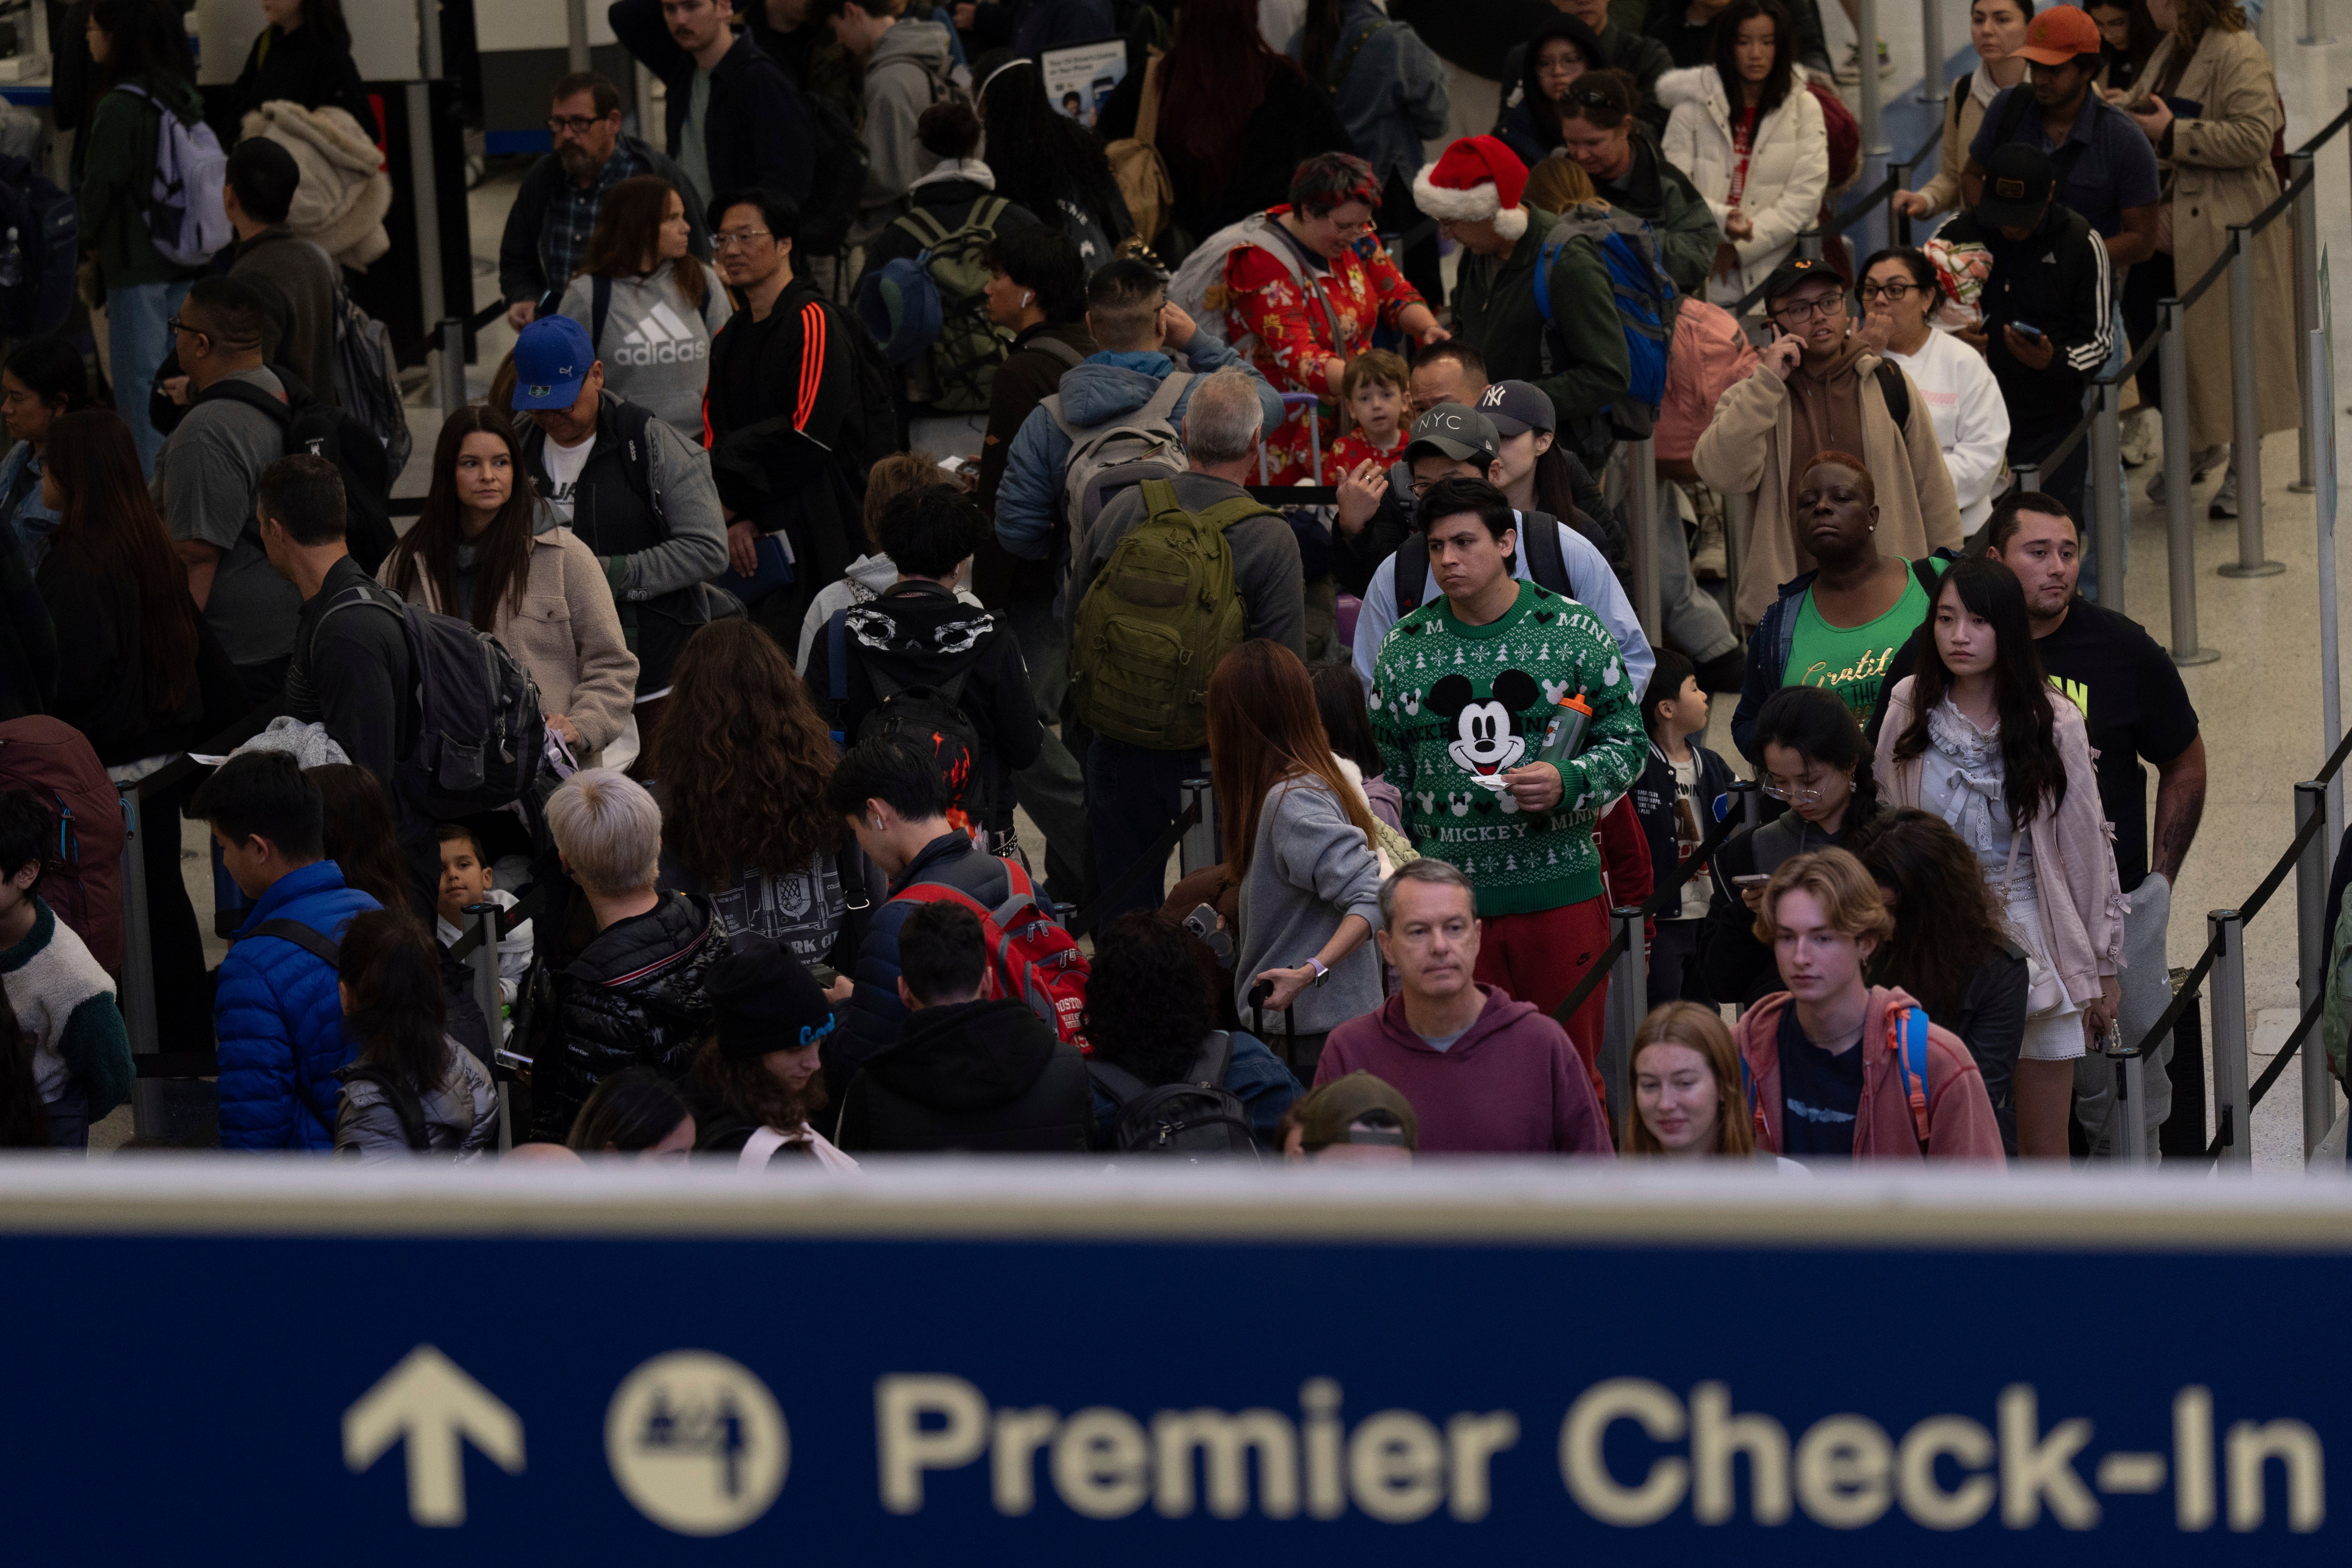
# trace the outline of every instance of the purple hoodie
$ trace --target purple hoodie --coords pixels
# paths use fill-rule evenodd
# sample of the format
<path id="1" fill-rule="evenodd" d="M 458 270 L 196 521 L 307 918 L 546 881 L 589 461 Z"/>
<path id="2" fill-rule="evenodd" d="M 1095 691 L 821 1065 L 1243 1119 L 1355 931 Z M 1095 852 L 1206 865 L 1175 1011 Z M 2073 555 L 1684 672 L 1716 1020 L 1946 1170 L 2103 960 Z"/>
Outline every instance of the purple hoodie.
<path id="1" fill-rule="evenodd" d="M 1540 1153 L 1614 1154 L 1612 1141 L 1580 1058 L 1560 1026 L 1533 1004 L 1517 1001 L 1492 985 L 1480 984 L 1486 1005 L 1473 1026 L 1443 1053 L 1431 1047 L 1407 1024 L 1402 996 L 1392 996 L 1378 1010 L 1332 1029 L 1317 1070 L 1317 1087 L 1358 1070 L 1369 1071 L 1402 1092 L 1415 1109 L 1420 1153 Z"/>

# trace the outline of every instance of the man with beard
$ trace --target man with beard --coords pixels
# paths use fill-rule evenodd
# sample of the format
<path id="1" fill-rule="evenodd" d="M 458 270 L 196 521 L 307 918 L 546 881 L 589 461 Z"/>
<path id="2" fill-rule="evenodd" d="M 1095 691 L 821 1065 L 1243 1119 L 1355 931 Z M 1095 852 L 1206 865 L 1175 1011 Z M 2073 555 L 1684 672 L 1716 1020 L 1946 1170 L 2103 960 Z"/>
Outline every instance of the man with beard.
<path id="1" fill-rule="evenodd" d="M 689 250 L 706 263 L 711 255 L 705 215 L 678 163 L 638 138 L 624 134 L 617 86 L 598 72 L 566 75 L 555 86 L 549 124 L 554 150 L 535 161 L 519 189 L 502 236 L 499 256 L 501 293 L 509 303 L 508 321 L 518 331 L 541 314 L 553 314 L 562 288 L 582 267 L 604 193 L 625 178 L 648 174 L 664 178 L 682 193 L 691 231 Z"/>

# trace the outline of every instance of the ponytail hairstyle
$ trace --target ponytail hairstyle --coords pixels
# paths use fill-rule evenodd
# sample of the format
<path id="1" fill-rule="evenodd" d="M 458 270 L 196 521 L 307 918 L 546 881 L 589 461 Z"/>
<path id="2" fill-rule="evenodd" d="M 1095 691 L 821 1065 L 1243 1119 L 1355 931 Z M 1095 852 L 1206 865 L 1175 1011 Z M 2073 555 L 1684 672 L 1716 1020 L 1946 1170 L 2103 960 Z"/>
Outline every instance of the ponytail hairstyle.
<path id="1" fill-rule="evenodd" d="M 1626 71 L 1613 68 L 1588 71 L 1571 83 L 1568 94 L 1559 102 L 1558 109 L 1560 121 L 1580 120 L 1603 131 L 1613 131 L 1627 125 L 1644 99 L 1635 79 Z"/>
<path id="2" fill-rule="evenodd" d="M 1991 672 L 2004 772 L 2004 792 L 2012 833 L 2022 833 L 2042 811 L 2056 811 L 2064 800 L 2068 781 L 2054 742 L 2054 714 L 2047 680 L 2033 640 L 2021 585 L 2006 564 L 1978 555 L 1952 563 L 1930 607 L 1923 649 L 1913 677 L 1911 718 L 1893 752 L 1898 762 L 1918 759 L 1929 744 L 1928 717 L 1950 691 L 1953 679 L 1933 634 L 1948 605 L 1989 621 L 1995 635 L 1996 662 Z"/>
<path id="3" fill-rule="evenodd" d="M 1843 820 L 1848 827 L 1873 817 L 1879 808 L 1879 789 L 1874 772 L 1872 752 L 1853 713 L 1843 700 L 1824 688 L 1796 686 L 1780 688 L 1767 699 L 1759 714 L 1755 733 L 1756 756 L 1760 757 L 1766 745 L 1777 745 L 1795 752 L 1804 758 L 1852 774 L 1852 797 Z"/>
<path id="4" fill-rule="evenodd" d="M 339 978 L 351 991 L 351 1007 L 345 1021 L 347 1031 L 358 1040 L 357 1059 L 364 1065 L 385 1069 L 421 1097 L 443 1079 L 448 1058 L 444 1037 L 445 1007 L 437 951 L 421 924 L 408 915 L 389 909 L 364 911 L 352 919 L 340 942 Z"/>

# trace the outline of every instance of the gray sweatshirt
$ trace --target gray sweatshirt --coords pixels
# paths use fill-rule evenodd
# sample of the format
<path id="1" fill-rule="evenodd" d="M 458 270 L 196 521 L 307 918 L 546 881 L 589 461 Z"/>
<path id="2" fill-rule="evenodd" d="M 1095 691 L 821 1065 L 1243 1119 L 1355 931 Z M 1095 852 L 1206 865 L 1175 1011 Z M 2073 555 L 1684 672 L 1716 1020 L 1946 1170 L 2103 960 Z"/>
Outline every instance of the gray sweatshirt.
<path id="1" fill-rule="evenodd" d="M 594 351 L 605 368 L 608 387 L 620 397 L 649 410 L 698 447 L 703 432 L 702 400 L 709 374 L 711 341 L 732 313 L 725 290 L 715 278 L 707 275 L 703 306 L 698 310 L 688 304 L 675 275 L 676 262 L 666 262 L 646 278 L 613 278 L 606 323 Z M 584 274 L 572 279 L 562 300 L 561 311 L 593 331 L 593 279 Z"/>
<path id="2" fill-rule="evenodd" d="M 914 133 L 917 121 L 942 94 L 953 61 L 946 26 L 936 22 L 903 18 L 882 35 L 864 65 L 864 139 L 869 153 L 869 173 L 850 240 L 862 245 L 898 216 L 900 201 L 930 157 L 923 153 Z"/>
<path id="3" fill-rule="evenodd" d="M 1239 932 L 1234 970 L 1235 1002 L 1245 1028 L 1252 1024 L 1249 994 L 1261 972 L 1270 968 L 1297 968 L 1320 952 L 1348 915 L 1359 915 L 1379 930 L 1379 865 L 1374 853 L 1328 788 L 1311 776 L 1277 784 L 1262 811 L 1248 870 L 1242 879 L 1239 900 Z M 1333 967 L 1322 984 L 1302 990 L 1293 1006 L 1289 1022 L 1299 1035 L 1320 1034 L 1377 1009 L 1383 1001 L 1376 947 L 1368 940 Z M 1271 1014 L 1264 1021 L 1268 1036 L 1280 1036 L 1286 1020 Z"/>
<path id="4" fill-rule="evenodd" d="M 1277 641 L 1305 658 L 1303 567 L 1297 540 L 1287 521 L 1278 515 L 1260 515 L 1236 522 L 1223 531 L 1234 558 L 1234 578 L 1244 605 L 1247 636 Z M 1090 585 L 1126 533 L 1148 518 L 1139 484 L 1116 496 L 1097 519 L 1087 560 L 1075 563 L 1066 598 L 1065 618 L 1073 623 Z M 1172 479 L 1177 502 L 1196 513 L 1246 492 L 1230 480 L 1190 471 Z"/>

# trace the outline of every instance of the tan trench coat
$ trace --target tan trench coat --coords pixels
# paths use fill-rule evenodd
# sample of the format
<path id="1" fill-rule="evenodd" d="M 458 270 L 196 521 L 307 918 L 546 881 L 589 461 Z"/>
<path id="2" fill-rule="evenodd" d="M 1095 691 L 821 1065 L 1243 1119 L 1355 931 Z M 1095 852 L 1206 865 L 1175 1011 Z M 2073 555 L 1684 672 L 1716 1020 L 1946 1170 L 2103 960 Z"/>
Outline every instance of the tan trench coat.
<path id="1" fill-rule="evenodd" d="M 2228 247 L 2228 226 L 2251 221 L 2279 195 L 2279 186 L 2268 155 L 2284 121 L 2272 64 L 2253 34 L 2209 29 L 2169 96 L 2201 104 L 2200 117 L 2173 121 L 2170 156 L 2159 158 L 2171 202 L 2176 279 L 2182 289 L 2191 286 Z M 2260 369 L 2257 410 L 2265 434 L 2299 426 L 2289 220 L 2282 216 L 2254 240 L 2255 363 Z M 2226 273 L 2188 313 L 2186 330 L 2190 435 L 2198 449 L 2233 440 L 2231 312 Z M 2163 75 L 2180 44 L 2177 35 L 2167 35 L 2137 78 L 2137 104 Z"/>

